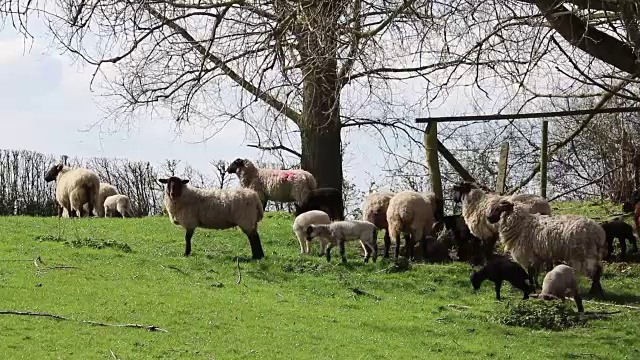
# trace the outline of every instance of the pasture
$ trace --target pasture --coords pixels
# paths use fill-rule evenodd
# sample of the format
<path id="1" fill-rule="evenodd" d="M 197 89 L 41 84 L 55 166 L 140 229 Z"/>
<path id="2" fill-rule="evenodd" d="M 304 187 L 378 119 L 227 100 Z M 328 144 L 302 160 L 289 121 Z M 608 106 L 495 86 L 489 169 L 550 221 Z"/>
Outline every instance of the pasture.
<path id="1" fill-rule="evenodd" d="M 503 302 L 496 302 L 492 283 L 486 281 L 476 295 L 467 279 L 471 268 L 468 264 L 414 264 L 406 272 L 380 257 L 377 263 L 363 264 L 358 243 L 347 243 L 348 264 L 342 265 L 336 255 L 329 264 L 317 255 L 318 243 L 313 243 L 313 256 L 298 255 L 299 245 L 291 230 L 292 216 L 282 213 L 267 213 L 259 228 L 266 256 L 263 261 L 251 261 L 246 237 L 239 230 L 217 231 L 198 229 L 194 236 L 192 257 L 184 258 L 183 230 L 171 224 L 167 217 L 128 219 L 68 219 L 25 217 L 0 217 L 2 236 L 0 248 L 0 310 L 46 312 L 74 319 L 116 324 L 132 323 L 157 326 L 168 332 L 125 327 L 99 326 L 75 321 L 33 316 L 0 315 L 0 351 L 2 358 L 57 359 L 366 359 L 454 358 L 465 359 L 493 358 L 498 359 L 639 359 L 640 311 L 585 302 L 586 312 L 603 311 L 615 313 L 560 332 L 505 325 L 498 320 L 520 301 L 521 293 L 505 283 L 502 290 Z M 640 265 L 616 263 L 606 265 L 602 282 L 606 295 L 605 302 L 640 306 Z M 595 206 L 583 211 L 592 217 L 607 208 Z M 581 280 L 583 294 L 588 290 L 588 282 Z M 40 255 L 42 262 L 32 261 Z"/>

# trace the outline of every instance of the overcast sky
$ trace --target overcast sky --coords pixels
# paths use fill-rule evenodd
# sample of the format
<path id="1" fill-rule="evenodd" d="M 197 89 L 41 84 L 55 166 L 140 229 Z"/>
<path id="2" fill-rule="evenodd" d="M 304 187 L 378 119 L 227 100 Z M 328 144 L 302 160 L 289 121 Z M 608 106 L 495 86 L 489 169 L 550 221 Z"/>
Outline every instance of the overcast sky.
<path id="1" fill-rule="evenodd" d="M 90 157 L 98 156 L 127 158 L 133 160 L 147 160 L 157 164 L 169 158 L 185 161 L 202 171 L 210 171 L 209 161 L 221 159 L 230 161 L 238 157 L 259 158 L 260 152 L 245 145 L 243 125 L 232 122 L 212 139 L 202 142 L 203 130 L 195 126 L 185 126 L 179 136 L 170 121 L 138 119 L 133 123 L 134 127 L 125 127 L 115 131 L 93 126 L 104 116 L 89 88 L 92 68 L 74 65 L 68 57 L 46 49 L 47 41 L 36 36 L 36 40 L 25 45 L 23 37 L 8 26 L 0 32 L 0 85 L 0 117 L 5 128 L 0 133 L 0 149 L 27 149 L 57 156 L 64 154 L 71 156 Z M 350 178 L 354 178 L 358 186 L 366 189 L 369 180 L 365 173 L 379 174 L 376 164 L 383 161 L 373 141 L 359 138 L 351 141 L 351 152 L 358 155 L 345 160 L 345 173 Z"/>

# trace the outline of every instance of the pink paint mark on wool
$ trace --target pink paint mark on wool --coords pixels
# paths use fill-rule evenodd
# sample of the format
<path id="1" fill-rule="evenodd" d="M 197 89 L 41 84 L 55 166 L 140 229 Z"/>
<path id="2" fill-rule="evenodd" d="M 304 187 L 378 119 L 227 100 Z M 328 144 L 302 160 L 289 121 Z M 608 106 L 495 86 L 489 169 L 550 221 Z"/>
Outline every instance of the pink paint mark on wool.
<path id="1" fill-rule="evenodd" d="M 293 180 L 294 176 L 295 178 L 295 173 L 290 171 L 281 171 L 280 174 L 281 179 L 284 180 Z"/>

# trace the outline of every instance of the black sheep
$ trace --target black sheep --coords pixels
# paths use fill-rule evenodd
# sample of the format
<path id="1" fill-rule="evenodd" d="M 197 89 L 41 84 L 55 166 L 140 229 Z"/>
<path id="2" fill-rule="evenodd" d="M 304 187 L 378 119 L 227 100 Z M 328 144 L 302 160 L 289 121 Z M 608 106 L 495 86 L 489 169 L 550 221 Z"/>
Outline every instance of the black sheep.
<path id="1" fill-rule="evenodd" d="M 442 219 L 446 229 L 452 232 L 455 241 L 458 248 L 458 252 L 457 256 L 460 261 L 468 261 L 472 259 L 474 264 L 480 264 L 483 253 L 482 255 L 482 241 L 476 237 L 471 233 L 462 216 L 463 215 L 451 215 L 449 216 L 444 216 Z"/>
<path id="2" fill-rule="evenodd" d="M 616 237 L 620 241 L 621 255 L 621 260 L 624 261 L 626 253 L 626 240 L 629 240 L 633 248 L 632 252 L 638 252 L 638 246 L 633 231 L 633 227 L 629 224 L 621 220 L 616 219 L 614 220 L 602 222 L 601 225 L 605 231 L 608 248 L 607 258 L 609 259 L 612 257 L 613 249 L 613 242 Z"/>
<path id="3" fill-rule="evenodd" d="M 296 204 L 294 215 L 297 216 L 303 213 L 313 210 L 319 210 L 327 213 L 332 221 L 339 221 L 344 220 L 344 216 L 341 210 L 342 198 L 340 192 L 334 188 L 316 188 L 310 192 L 306 200 L 304 200 L 300 205 Z"/>
<path id="4" fill-rule="evenodd" d="M 528 299 L 530 293 L 535 290 L 532 286 L 531 278 L 524 268 L 517 263 L 506 257 L 498 257 L 479 270 L 471 273 L 470 279 L 474 289 L 476 291 L 480 288 L 481 284 L 484 280 L 489 280 L 495 283 L 496 300 L 501 300 L 500 291 L 503 281 L 507 281 L 512 284 L 515 288 L 522 290 L 524 294 L 523 299 Z"/>

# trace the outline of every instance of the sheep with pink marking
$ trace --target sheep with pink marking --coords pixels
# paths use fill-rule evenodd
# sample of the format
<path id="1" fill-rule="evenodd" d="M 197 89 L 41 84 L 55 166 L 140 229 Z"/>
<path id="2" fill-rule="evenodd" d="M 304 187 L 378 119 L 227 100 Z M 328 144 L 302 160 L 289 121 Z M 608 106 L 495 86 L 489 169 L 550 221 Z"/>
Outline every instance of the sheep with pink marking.
<path id="1" fill-rule="evenodd" d="M 307 199 L 311 191 L 317 188 L 317 183 L 312 174 L 307 171 L 299 169 L 291 170 L 283 170 L 263 168 L 258 168 L 254 163 L 247 159 L 238 158 L 231 163 L 226 171 L 230 174 L 235 173 L 238 177 L 242 187 L 251 189 L 257 192 L 265 209 L 268 200 L 279 202 L 296 202 L 299 206 Z"/>

